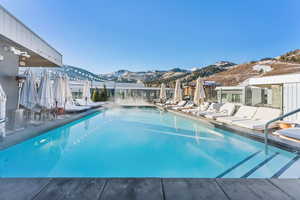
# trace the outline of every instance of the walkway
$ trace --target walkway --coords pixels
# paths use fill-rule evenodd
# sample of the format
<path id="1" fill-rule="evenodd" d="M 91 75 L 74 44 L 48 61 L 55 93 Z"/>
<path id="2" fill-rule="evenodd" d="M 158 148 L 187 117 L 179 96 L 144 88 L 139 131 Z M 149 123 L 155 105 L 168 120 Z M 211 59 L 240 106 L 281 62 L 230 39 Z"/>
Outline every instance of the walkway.
<path id="1" fill-rule="evenodd" d="M 137 199 L 148 200 L 156 200 L 161 199 L 172 200 L 176 199 L 185 200 L 193 199 L 202 200 L 223 200 L 283 200 L 300 199 L 300 179 L 158 179 L 102 179 L 82 178 L 78 179 L 62 178 L 57 179 L 0 179 L 0 199 L 3 200 L 46 200 L 50 199 L 57 200 L 63 199 L 68 200 L 82 199 L 87 200 L 133 200 Z"/>

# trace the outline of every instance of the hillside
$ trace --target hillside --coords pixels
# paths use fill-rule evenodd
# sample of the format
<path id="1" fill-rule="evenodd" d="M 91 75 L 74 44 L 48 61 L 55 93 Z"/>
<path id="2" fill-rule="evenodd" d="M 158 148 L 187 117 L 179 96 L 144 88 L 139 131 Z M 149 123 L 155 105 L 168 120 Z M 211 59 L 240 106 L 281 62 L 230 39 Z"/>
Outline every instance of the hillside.
<path id="1" fill-rule="evenodd" d="M 120 82 L 140 82 L 138 81 L 147 82 L 163 79 L 170 79 L 174 78 L 175 79 L 183 76 L 191 72 L 188 70 L 178 68 L 174 68 L 169 70 L 163 71 L 157 71 L 159 70 L 153 71 L 147 71 L 133 72 L 126 70 L 118 70 L 118 71 L 106 74 L 101 74 L 99 75 L 102 79 L 115 81 Z"/>
<path id="2" fill-rule="evenodd" d="M 236 65 L 237 64 L 230 62 L 226 61 L 222 61 L 205 67 L 199 68 L 194 69 L 193 71 L 179 72 L 166 72 L 162 75 L 157 77 L 150 80 L 145 81 L 145 85 L 152 87 L 158 87 L 162 82 L 167 84 L 168 86 L 172 86 L 175 84 L 175 80 L 180 79 L 184 82 L 188 82 L 196 80 L 199 76 L 202 77 L 207 77 L 219 72 L 223 72 Z"/>
<path id="3" fill-rule="evenodd" d="M 218 82 L 225 86 L 234 85 L 238 85 L 240 84 L 249 78 L 253 77 L 257 77 L 277 75 L 287 74 L 294 73 L 300 73 L 300 50 L 296 50 L 287 53 L 281 56 L 274 58 L 265 58 L 258 61 L 242 64 L 237 65 L 223 72 L 217 73 L 205 79 L 205 80 L 209 80 Z"/>
<path id="4" fill-rule="evenodd" d="M 163 82 L 172 87 L 174 84 L 176 79 L 180 78 L 183 83 L 194 81 L 199 77 L 203 77 L 204 80 L 214 81 L 219 83 L 225 86 L 232 86 L 241 84 L 248 79 L 252 77 L 257 77 L 277 75 L 295 73 L 300 73 L 300 49 L 296 49 L 298 50 L 291 51 L 275 58 L 264 58 L 258 61 L 254 61 L 237 65 L 233 63 L 224 61 L 219 62 L 205 67 L 199 68 L 187 73 L 169 77 L 163 76 L 158 77 L 150 81 L 146 81 L 146 85 L 149 86 L 157 87 Z"/>
<path id="5" fill-rule="evenodd" d="M 206 80 L 215 81 L 223 85 L 238 85 L 240 84 L 249 78 L 254 77 L 276 75 L 294 73 L 300 73 L 300 49 L 291 51 L 275 58 L 264 58 L 258 61 L 253 61 L 248 63 L 238 64 L 226 61 L 221 61 L 214 64 L 198 68 L 194 68 L 191 70 L 187 70 L 179 68 L 175 68 L 168 70 L 143 71 L 137 72 L 133 72 L 126 70 L 120 70 L 111 73 L 98 75 L 104 80 L 111 80 L 119 82 L 141 82 L 150 87 L 159 87 L 161 83 L 166 83 L 168 87 L 173 87 L 177 79 L 181 79 L 183 83 L 194 81 L 199 77 L 203 77 Z"/>

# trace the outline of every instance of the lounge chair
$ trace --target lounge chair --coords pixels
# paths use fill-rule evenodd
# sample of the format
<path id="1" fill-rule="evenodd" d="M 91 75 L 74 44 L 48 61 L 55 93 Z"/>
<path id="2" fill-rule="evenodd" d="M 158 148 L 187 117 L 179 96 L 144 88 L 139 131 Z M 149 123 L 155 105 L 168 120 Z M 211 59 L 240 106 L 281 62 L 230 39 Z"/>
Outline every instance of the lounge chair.
<path id="1" fill-rule="evenodd" d="M 282 129 L 275 132 L 274 134 L 277 135 L 290 138 L 300 140 L 300 127 L 296 127 L 292 128 Z"/>
<path id="2" fill-rule="evenodd" d="M 232 103 L 225 103 L 225 104 L 221 106 L 219 112 L 207 114 L 203 116 L 210 119 L 216 119 L 217 117 L 221 117 L 232 116 L 235 110 L 235 105 Z"/>
<path id="3" fill-rule="evenodd" d="M 156 105 L 160 106 L 164 107 L 162 106 L 172 105 L 176 105 L 172 100 L 168 100 L 164 103 L 160 103 L 162 102 L 155 103 Z"/>
<path id="4" fill-rule="evenodd" d="M 198 116 L 204 116 L 209 114 L 213 114 L 219 112 L 220 109 L 223 104 L 221 103 L 211 103 L 207 110 L 205 111 L 200 111 L 195 114 Z"/>
<path id="5" fill-rule="evenodd" d="M 221 117 L 217 117 L 216 120 L 223 123 L 232 124 L 234 122 L 244 120 L 248 120 L 252 118 L 256 112 L 257 111 L 257 107 L 247 106 L 241 106 L 237 111 L 235 115 L 233 116 Z"/>
<path id="6" fill-rule="evenodd" d="M 71 104 L 66 104 L 65 108 L 65 112 L 68 113 L 81 112 L 91 109 L 91 107 L 89 106 L 79 106 Z"/>
<path id="7" fill-rule="evenodd" d="M 192 114 L 196 114 L 198 112 L 206 111 L 208 108 L 210 104 L 209 102 L 204 102 L 204 103 L 199 105 L 198 107 L 187 109 L 181 110 L 184 112 L 190 113 Z"/>
<path id="8" fill-rule="evenodd" d="M 173 105 L 166 105 L 167 108 L 179 107 L 183 107 L 187 102 L 188 101 L 183 100 L 181 101 L 177 104 Z"/>
<path id="9" fill-rule="evenodd" d="M 170 107 L 175 110 L 190 109 L 193 107 L 194 107 L 194 103 L 192 101 L 188 101 L 184 106 L 178 106 Z"/>
<path id="10" fill-rule="evenodd" d="M 88 106 L 94 108 L 103 106 L 103 105 L 107 103 L 105 102 L 92 102 L 90 101 L 86 102 L 85 100 L 81 99 L 76 99 L 75 101 L 75 105 L 80 106 Z"/>
<path id="11" fill-rule="evenodd" d="M 245 120 L 237 121 L 233 122 L 232 124 L 242 127 L 252 129 L 263 130 L 266 123 L 271 120 L 280 116 L 281 114 L 281 110 L 277 109 L 262 107 L 258 107 L 257 111 L 256 112 L 253 117 L 249 120 Z M 276 124 L 277 123 L 274 123 L 270 124 L 270 127 L 274 127 Z"/>

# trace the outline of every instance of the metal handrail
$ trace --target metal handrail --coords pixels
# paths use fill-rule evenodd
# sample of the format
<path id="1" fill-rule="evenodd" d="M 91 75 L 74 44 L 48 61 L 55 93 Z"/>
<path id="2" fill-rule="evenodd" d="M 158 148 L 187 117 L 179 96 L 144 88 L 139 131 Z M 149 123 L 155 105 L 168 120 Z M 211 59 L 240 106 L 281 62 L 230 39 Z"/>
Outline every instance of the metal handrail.
<path id="1" fill-rule="evenodd" d="M 265 124 L 264 132 L 265 136 L 265 153 L 268 154 L 268 136 L 269 128 L 268 128 L 270 124 L 279 120 L 285 119 L 284 118 L 294 114 L 300 112 L 300 108 L 299 108 L 295 110 L 294 110 L 283 115 L 279 117 L 273 119 L 269 121 Z"/>

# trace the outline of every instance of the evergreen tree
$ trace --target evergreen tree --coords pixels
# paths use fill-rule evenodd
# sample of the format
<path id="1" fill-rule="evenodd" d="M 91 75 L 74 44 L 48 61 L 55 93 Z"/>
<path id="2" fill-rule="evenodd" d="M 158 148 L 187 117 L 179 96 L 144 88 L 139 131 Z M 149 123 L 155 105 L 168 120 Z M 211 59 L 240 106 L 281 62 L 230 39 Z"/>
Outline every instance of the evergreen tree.
<path id="1" fill-rule="evenodd" d="M 92 101 L 96 102 L 97 100 L 97 88 L 95 88 L 94 90 L 93 88 L 92 97 Z"/>

